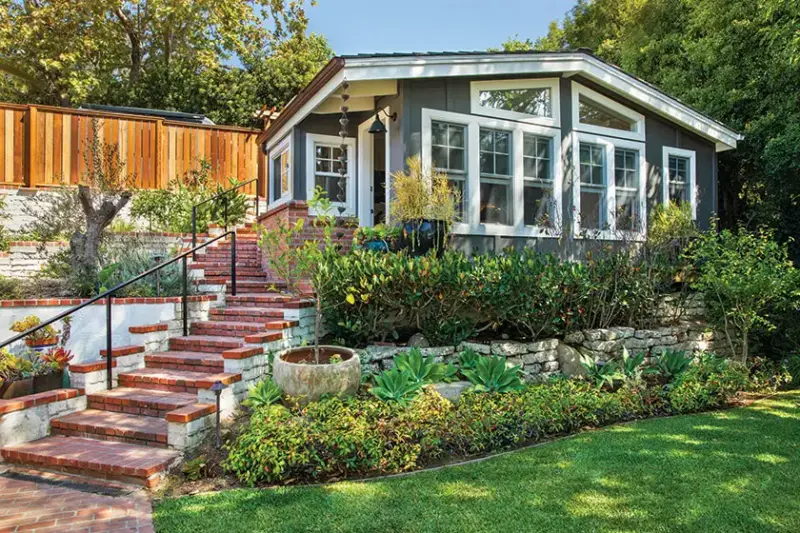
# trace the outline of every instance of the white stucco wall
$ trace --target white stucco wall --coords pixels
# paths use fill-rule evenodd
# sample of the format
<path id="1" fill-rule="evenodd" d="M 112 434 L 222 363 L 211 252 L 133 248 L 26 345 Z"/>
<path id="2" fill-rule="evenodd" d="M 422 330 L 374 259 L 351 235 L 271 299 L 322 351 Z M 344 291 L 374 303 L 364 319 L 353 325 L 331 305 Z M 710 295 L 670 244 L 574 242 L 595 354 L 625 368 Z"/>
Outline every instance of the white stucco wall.
<path id="1" fill-rule="evenodd" d="M 91 305 L 73 314 L 71 334 L 67 347 L 74 355 L 73 363 L 91 362 L 100 359 L 99 351 L 106 347 L 106 305 Z M 121 304 L 115 303 L 112 308 L 113 346 L 117 347 L 131 344 L 131 338 L 128 330 L 130 326 L 152 324 L 177 318 L 176 313 L 179 304 L 171 303 L 137 304 Z M 0 338 L 7 338 L 17 334 L 10 330 L 12 323 L 34 313 L 43 320 L 51 318 L 73 306 L 37 306 L 35 307 L 0 307 Z M 16 351 L 25 346 L 20 342 L 12 346 L 11 350 Z M 58 325 L 56 329 L 62 330 L 62 325 Z"/>

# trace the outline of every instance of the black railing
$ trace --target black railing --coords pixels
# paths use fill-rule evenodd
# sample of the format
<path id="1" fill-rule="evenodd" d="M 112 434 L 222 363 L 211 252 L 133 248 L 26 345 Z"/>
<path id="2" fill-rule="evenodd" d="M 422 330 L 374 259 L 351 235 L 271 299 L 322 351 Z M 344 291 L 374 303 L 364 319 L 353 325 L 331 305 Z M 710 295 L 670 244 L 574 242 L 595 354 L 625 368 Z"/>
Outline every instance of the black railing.
<path id="1" fill-rule="evenodd" d="M 200 202 L 192 207 L 192 248 L 196 247 L 197 243 L 197 212 L 198 208 L 210 202 L 215 202 L 222 197 L 223 209 L 223 218 L 224 230 L 228 232 L 229 210 L 229 205 L 230 201 L 229 196 L 230 193 L 252 183 L 258 182 L 258 177 L 253 179 L 243 182 L 222 192 Z M 256 189 L 255 202 L 255 214 L 257 220 L 259 215 L 259 199 L 258 192 Z"/>
<path id="2" fill-rule="evenodd" d="M 188 335 L 188 257 L 203 248 L 226 237 L 230 237 L 231 245 L 231 261 L 230 265 L 231 277 L 231 289 L 232 295 L 236 296 L 236 231 L 229 231 L 221 235 L 189 250 L 140 274 L 133 278 L 121 283 L 110 289 L 31 328 L 0 343 L 0 349 L 4 348 L 15 342 L 22 340 L 31 334 L 105 298 L 106 302 L 106 358 L 107 388 L 112 389 L 112 357 L 113 339 L 112 316 L 112 301 L 116 292 L 164 268 L 182 260 L 182 310 L 183 336 Z"/>

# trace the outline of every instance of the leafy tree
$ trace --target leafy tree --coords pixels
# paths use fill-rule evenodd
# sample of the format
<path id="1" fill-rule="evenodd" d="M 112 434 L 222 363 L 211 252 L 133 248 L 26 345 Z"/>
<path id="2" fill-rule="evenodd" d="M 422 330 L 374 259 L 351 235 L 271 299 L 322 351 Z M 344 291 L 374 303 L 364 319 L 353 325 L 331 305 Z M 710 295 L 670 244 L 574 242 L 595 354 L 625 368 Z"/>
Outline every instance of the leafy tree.
<path id="1" fill-rule="evenodd" d="M 305 34 L 308 20 L 305 11 L 305 0 L 197 0 L 190 2 L 178 0 L 0 0 L 0 100 L 71 106 L 87 102 L 206 112 L 214 121 L 251 125 L 258 110 L 263 106 L 282 106 L 332 55 L 323 37 Z M 270 101 L 264 101 L 265 93 L 276 94 Z"/>
<path id="2" fill-rule="evenodd" d="M 753 228 L 765 224 L 775 229 L 777 237 L 790 243 L 791 256 L 797 261 L 800 257 L 800 219 L 794 215 L 800 203 L 800 164 L 796 156 L 800 135 L 800 42 L 796 33 L 800 18 L 800 4 L 795 0 L 763 0 L 758 2 L 735 0 L 579 0 L 562 22 L 551 24 L 548 35 L 536 41 L 532 48 L 549 50 L 588 48 L 601 57 L 658 86 L 669 93 L 745 134 L 737 150 L 719 154 L 720 215 L 723 226 L 731 228 L 743 221 Z M 515 37 L 505 45 L 514 49 L 525 42 Z"/>

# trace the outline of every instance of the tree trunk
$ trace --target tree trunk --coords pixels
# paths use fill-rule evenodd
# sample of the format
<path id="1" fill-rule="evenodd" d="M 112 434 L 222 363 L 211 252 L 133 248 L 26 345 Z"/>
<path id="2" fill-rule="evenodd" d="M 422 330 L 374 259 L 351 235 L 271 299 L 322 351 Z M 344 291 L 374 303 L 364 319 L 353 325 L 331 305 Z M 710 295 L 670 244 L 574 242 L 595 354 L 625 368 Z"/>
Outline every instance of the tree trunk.
<path id="1" fill-rule="evenodd" d="M 748 330 L 744 329 L 742 333 L 742 364 L 746 366 L 748 358 L 749 353 L 749 345 Z"/>
<path id="2" fill-rule="evenodd" d="M 317 295 L 315 305 L 315 322 L 314 341 L 315 361 L 318 366 L 320 364 L 319 357 L 319 339 L 321 316 L 321 300 Z"/>

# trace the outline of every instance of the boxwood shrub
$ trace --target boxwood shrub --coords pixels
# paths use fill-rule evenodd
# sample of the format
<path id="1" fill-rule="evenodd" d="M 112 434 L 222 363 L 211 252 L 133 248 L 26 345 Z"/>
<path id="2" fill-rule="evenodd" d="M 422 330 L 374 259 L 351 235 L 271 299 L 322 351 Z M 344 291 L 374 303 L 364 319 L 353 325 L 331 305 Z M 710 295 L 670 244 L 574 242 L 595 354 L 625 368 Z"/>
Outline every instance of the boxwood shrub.
<path id="1" fill-rule="evenodd" d="M 641 381 L 612 390 L 602 389 L 587 381 L 558 379 L 546 384 L 528 385 L 520 392 L 496 393 L 465 392 L 456 406 L 428 387 L 406 407 L 396 402 L 384 402 L 364 393 L 348 399 L 330 398 L 301 407 L 268 406 L 254 412 L 249 425 L 231 446 L 224 467 L 243 483 L 249 485 L 283 482 L 303 482 L 362 475 L 396 473 L 420 468 L 447 456 L 467 456 L 505 449 L 552 436 L 574 433 L 587 426 L 596 427 L 616 422 L 663 414 L 684 413 L 727 405 L 747 381 L 747 371 L 736 365 L 703 366 L 697 364 L 669 386 L 647 385 Z"/>

